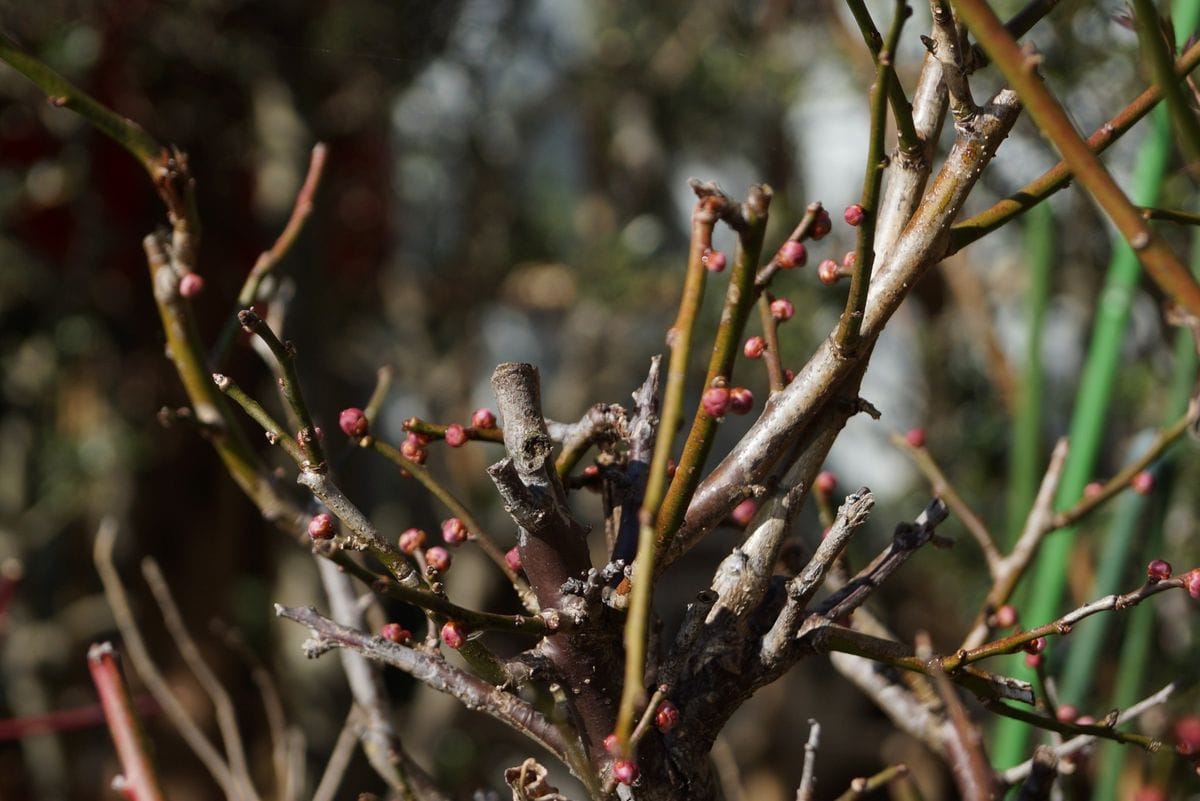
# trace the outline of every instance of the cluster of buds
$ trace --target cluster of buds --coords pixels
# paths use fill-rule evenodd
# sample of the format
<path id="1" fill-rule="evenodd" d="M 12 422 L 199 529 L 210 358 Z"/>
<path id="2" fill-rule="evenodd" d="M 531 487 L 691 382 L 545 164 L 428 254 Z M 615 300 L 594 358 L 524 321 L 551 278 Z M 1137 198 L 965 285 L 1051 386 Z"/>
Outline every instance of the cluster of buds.
<path id="1" fill-rule="evenodd" d="M 727 412 L 743 415 L 752 410 L 754 403 L 754 397 L 752 391 L 744 387 L 735 387 L 731 389 L 724 386 L 714 386 L 706 390 L 701 400 L 702 407 L 709 416 L 718 419 L 723 418 Z"/>
<path id="2" fill-rule="evenodd" d="M 413 637 L 412 632 L 404 628 L 398 623 L 391 622 L 382 626 L 379 633 L 381 637 L 393 643 L 405 645 L 411 643 Z"/>

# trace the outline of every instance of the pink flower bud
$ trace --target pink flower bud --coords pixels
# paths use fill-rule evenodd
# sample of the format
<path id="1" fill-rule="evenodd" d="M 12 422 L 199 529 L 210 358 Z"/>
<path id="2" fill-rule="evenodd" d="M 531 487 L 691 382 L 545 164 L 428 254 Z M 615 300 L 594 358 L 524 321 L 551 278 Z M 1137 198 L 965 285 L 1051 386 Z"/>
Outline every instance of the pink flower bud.
<path id="1" fill-rule="evenodd" d="M 785 298 L 778 298 L 770 303 L 770 311 L 773 318 L 777 321 L 784 322 L 792 318 L 795 312 L 795 308 L 791 301 Z"/>
<path id="2" fill-rule="evenodd" d="M 830 232 L 832 227 L 830 216 L 826 210 L 822 209 L 818 214 L 811 227 L 809 234 L 812 240 L 820 240 Z"/>
<path id="3" fill-rule="evenodd" d="M 446 572 L 451 565 L 452 560 L 449 552 L 444 548 L 440 546 L 435 546 L 426 550 L 424 556 L 426 564 L 429 568 L 437 572 L 442 573 Z"/>
<path id="4" fill-rule="evenodd" d="M 736 387 L 729 391 L 729 407 L 732 412 L 739 415 L 743 415 L 749 412 L 753 408 L 754 400 L 753 393 L 748 388 L 742 387 Z"/>
<path id="5" fill-rule="evenodd" d="M 339 415 L 339 427 L 348 437 L 361 438 L 369 432 L 369 421 L 362 409 L 351 407 L 342 410 Z"/>
<path id="6" fill-rule="evenodd" d="M 1200 600 L 1200 568 L 1194 568 L 1183 576 L 1183 584 L 1190 596 L 1194 599 Z"/>
<path id="7" fill-rule="evenodd" d="M 456 423 L 447 426 L 444 433 L 444 437 L 447 444 L 451 447 L 457 448 L 466 443 L 467 439 L 465 429 L 460 425 Z"/>
<path id="8" fill-rule="evenodd" d="M 456 621 L 450 620 L 445 623 L 441 630 L 441 639 L 444 644 L 453 649 L 459 649 L 466 641 L 466 634 L 462 625 Z"/>
<path id="9" fill-rule="evenodd" d="M 737 527 L 744 527 L 750 524 L 756 514 L 758 507 L 757 501 L 752 498 L 747 498 L 734 507 L 730 514 L 730 519 Z"/>
<path id="10" fill-rule="evenodd" d="M 913 448 L 923 448 L 926 440 L 925 432 L 923 428 L 915 428 L 908 431 L 905 435 L 906 442 Z"/>
<path id="11" fill-rule="evenodd" d="M 412 633 L 397 623 L 387 623 L 380 628 L 380 636 L 387 640 L 397 644 L 408 644 L 412 639 Z"/>
<path id="12" fill-rule="evenodd" d="M 611 733 L 605 737 L 603 741 L 603 745 L 607 753 L 612 754 L 616 754 L 619 744 L 617 736 L 615 733 Z"/>
<path id="13" fill-rule="evenodd" d="M 1079 715 L 1078 709 L 1074 706 L 1069 704 L 1063 704 L 1056 709 L 1056 718 L 1059 722 L 1066 723 L 1073 723 L 1078 719 Z"/>
<path id="14" fill-rule="evenodd" d="M 401 444 L 400 449 L 401 455 L 405 458 L 417 464 L 424 464 L 427 458 L 428 454 L 427 450 L 422 446 L 418 444 L 418 440 L 410 436 Z"/>
<path id="15" fill-rule="evenodd" d="M 328 539 L 334 536 L 335 529 L 331 515 L 327 513 L 320 513 L 313 516 L 310 520 L 307 529 L 310 538 L 317 540 L 321 540 Z"/>
<path id="16" fill-rule="evenodd" d="M 677 707 L 669 700 L 664 700 L 660 703 L 655 715 L 655 725 L 662 733 L 668 733 L 676 727 L 680 720 L 680 713 Z"/>
<path id="17" fill-rule="evenodd" d="M 702 405 L 706 413 L 713 418 L 720 418 L 724 416 L 729 407 L 730 401 L 730 393 L 728 389 L 724 387 L 712 387 L 706 390 L 702 398 Z"/>
<path id="18" fill-rule="evenodd" d="M 1035 670 L 1041 666 L 1043 659 L 1042 654 L 1035 654 L 1027 653 L 1024 658 L 1025 665 L 1030 668 Z"/>
<path id="19" fill-rule="evenodd" d="M 1189 715 L 1177 719 L 1172 727 L 1172 732 L 1178 752 L 1184 755 L 1191 755 L 1200 754 L 1200 716 L 1194 715 Z"/>
<path id="20" fill-rule="evenodd" d="M 406 554 L 411 555 L 424 546 L 427 538 L 426 532 L 418 528 L 413 527 L 406 530 L 399 536 L 398 543 L 399 549 Z"/>
<path id="21" fill-rule="evenodd" d="M 818 279 L 825 285 L 833 285 L 837 283 L 842 276 L 841 266 L 835 261 L 831 259 L 825 259 L 818 265 L 817 272 Z"/>
<path id="22" fill-rule="evenodd" d="M 1039 637 L 1027 642 L 1022 646 L 1025 651 L 1030 654 L 1041 654 L 1044 650 L 1046 646 L 1046 637 Z"/>
<path id="23" fill-rule="evenodd" d="M 442 536 L 447 544 L 458 546 L 467 540 L 469 532 L 462 520 L 457 517 L 451 517 L 442 522 L 441 526 Z"/>
<path id="24" fill-rule="evenodd" d="M 1172 574 L 1172 566 L 1164 560 L 1158 559 L 1154 559 L 1147 565 L 1147 575 L 1148 583 L 1154 584 L 1170 578 Z"/>
<path id="25" fill-rule="evenodd" d="M 706 268 L 712 272 L 720 272 L 724 270 L 728 261 L 723 251 L 708 249 L 703 255 L 702 260 Z"/>
<path id="26" fill-rule="evenodd" d="M 1103 483 L 1096 481 L 1088 482 L 1083 491 L 1083 497 L 1086 499 L 1093 499 L 1099 496 L 1103 491 Z"/>
<path id="27" fill-rule="evenodd" d="M 848 272 L 852 271 L 857 264 L 858 258 L 856 251 L 848 251 L 844 256 L 842 262 L 842 268 Z"/>
<path id="28" fill-rule="evenodd" d="M 522 563 L 520 553 L 518 548 L 515 546 L 505 553 L 505 562 L 510 569 L 515 572 L 519 572 L 522 568 Z"/>
<path id="29" fill-rule="evenodd" d="M 182 298 L 193 298 L 197 296 L 203 291 L 205 282 L 202 276 L 193 272 L 189 272 L 182 276 L 179 283 L 179 293 Z"/>
<path id="30" fill-rule="evenodd" d="M 789 240 L 782 245 L 776 255 L 776 261 L 780 268 L 785 269 L 790 269 L 804 266 L 807 259 L 807 254 L 805 246 L 801 242 Z"/>
<path id="31" fill-rule="evenodd" d="M 998 628 L 1008 628 L 1014 626 L 1018 621 L 1018 613 L 1015 607 L 1009 604 L 1005 604 L 997 609 L 994 616 L 994 625 Z"/>
<path id="32" fill-rule="evenodd" d="M 496 417 L 488 408 L 479 408 L 473 414 L 471 420 L 472 427 L 479 429 L 493 429 L 496 425 Z"/>
<path id="33" fill-rule="evenodd" d="M 861 224 L 865 217 L 865 209 L 859 204 L 855 203 L 846 207 L 844 213 L 844 218 L 847 223 L 852 226 L 857 226 Z"/>
<path id="34" fill-rule="evenodd" d="M 639 773 L 638 769 L 633 761 L 628 759 L 619 759 L 614 761 L 612 770 L 614 778 L 620 783 L 626 785 L 632 785 L 636 780 Z"/>
<path id="35" fill-rule="evenodd" d="M 756 335 L 747 339 L 744 345 L 743 351 L 745 356 L 750 359 L 760 359 L 765 350 L 766 344 L 764 338 Z"/>
<path id="36" fill-rule="evenodd" d="M 832 495 L 837 485 L 837 480 L 835 474 L 829 471 L 823 471 L 819 473 L 814 482 L 814 489 L 819 493 L 826 496 Z"/>
<path id="37" fill-rule="evenodd" d="M 1151 472 L 1144 470 L 1136 474 L 1131 481 L 1131 487 L 1139 494 L 1144 496 L 1150 494 L 1154 486 L 1154 478 Z"/>

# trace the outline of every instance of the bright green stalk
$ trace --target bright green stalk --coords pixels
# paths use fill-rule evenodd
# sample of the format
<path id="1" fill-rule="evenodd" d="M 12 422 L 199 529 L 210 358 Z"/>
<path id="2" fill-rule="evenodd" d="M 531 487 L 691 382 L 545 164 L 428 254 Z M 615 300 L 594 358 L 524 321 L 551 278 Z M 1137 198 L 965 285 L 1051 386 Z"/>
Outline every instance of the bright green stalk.
<path id="1" fill-rule="evenodd" d="M 1105 436 L 1112 392 L 1133 300 L 1141 273 L 1135 253 L 1122 238 L 1113 236 L 1114 251 L 1099 300 L 1091 338 L 1069 430 L 1070 448 L 1055 502 L 1056 510 L 1068 508 L 1081 497 L 1084 487 L 1093 478 L 1097 458 Z M 1042 545 L 1033 574 L 1029 601 L 1021 610 L 1026 625 L 1036 625 L 1057 618 L 1076 529 L 1070 528 L 1051 534 Z M 1170 121 L 1160 109 L 1152 115 L 1153 125 L 1139 152 L 1132 197 L 1138 205 L 1155 205 L 1171 149 Z M 1002 719 L 997 723 L 994 756 L 997 766 L 1007 767 L 1027 758 L 1028 727 L 1012 719 Z M 1023 678 L 1033 679 L 1032 672 L 1021 665 L 1016 672 Z"/>
<path id="2" fill-rule="evenodd" d="M 1052 268 L 1055 255 L 1055 222 L 1048 204 L 1041 204 L 1029 212 L 1025 235 L 1029 284 L 1026 295 L 1026 306 L 1029 314 L 1025 361 L 1018 390 L 1018 403 L 1013 426 L 1013 449 L 1009 466 L 1008 519 L 1008 543 L 1016 542 L 1036 495 L 1040 475 L 1043 378 L 1043 367 L 1041 355 L 1045 314 L 1050 294 Z"/>

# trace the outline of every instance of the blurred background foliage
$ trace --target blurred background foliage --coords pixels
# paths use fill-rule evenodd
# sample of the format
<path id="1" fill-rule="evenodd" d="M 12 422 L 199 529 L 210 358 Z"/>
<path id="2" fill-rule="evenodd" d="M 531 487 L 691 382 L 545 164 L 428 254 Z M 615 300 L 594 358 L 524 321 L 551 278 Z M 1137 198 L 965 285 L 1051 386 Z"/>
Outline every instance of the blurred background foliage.
<path id="1" fill-rule="evenodd" d="M 758 180 L 775 188 L 768 250 L 783 239 L 811 200 L 823 201 L 837 220 L 833 234 L 810 248 L 809 265 L 852 249 L 852 232 L 837 219 L 861 186 L 871 65 L 857 30 L 837 0 L 596 1 L 508 0 L 153 3 L 145 0 L 0 1 L 3 30 L 108 105 L 190 154 L 204 229 L 199 268 L 208 286 L 194 306 L 210 339 L 229 315 L 246 271 L 283 225 L 314 142 L 329 143 L 331 157 L 309 226 L 283 265 L 288 335 L 297 345 L 309 400 L 335 441 L 337 410 L 366 402 L 378 366 L 392 365 L 398 377 L 376 430 L 396 442 L 409 415 L 450 423 L 491 402 L 487 381 L 496 362 L 527 359 L 541 367 L 548 416 L 573 421 L 594 401 L 626 402 L 672 321 L 686 252 L 691 176 L 717 180 L 736 197 Z M 212 725 L 201 696 L 168 644 L 136 571 L 142 553 L 158 557 L 207 655 L 237 696 L 254 758 L 265 763 L 265 726 L 245 664 L 207 626 L 214 617 L 235 626 L 284 686 L 290 716 L 306 733 L 312 772 L 321 768 L 349 703 L 336 660 L 303 663 L 292 631 L 270 617 L 270 602 L 307 603 L 319 597 L 310 558 L 261 522 L 193 430 L 158 425 L 155 413 L 184 399 L 163 349 L 139 242 L 164 216 L 137 163 L 70 113 L 49 106 L 21 76 L 2 68 L 0 84 L 0 561 L 20 581 L 0 635 L 0 717 L 19 718 L 93 703 L 83 657 L 88 643 L 113 633 L 89 554 L 98 518 L 116 514 L 124 527 L 121 562 L 155 651 L 197 718 Z M 868 484 L 882 500 L 854 558 L 863 559 L 925 504 L 925 485 L 885 435 L 924 425 L 931 452 L 996 533 L 1014 529 L 1005 507 L 1013 392 L 1026 349 L 1028 276 L 1021 221 L 931 271 L 879 342 L 862 394 L 883 411 L 883 421 L 853 420 L 830 460 L 844 489 Z M 890 762 L 907 761 L 927 798 L 950 797 L 941 768 L 821 662 L 812 661 L 763 691 L 734 718 L 717 752 L 724 777 L 751 799 L 789 799 L 797 782 L 805 718 L 824 724 L 819 785 L 832 792 Z M 1109 247 L 1106 223 L 1071 189 L 1054 199 L 1052 283 L 1044 340 L 1043 457 L 1066 426 Z M 1030 35 L 1044 55 L 1043 70 L 1083 130 L 1092 131 L 1144 87 L 1133 33 L 1113 20 L 1112 4 L 1068 1 Z M 500 768 L 520 763 L 525 747 L 453 703 L 391 676 L 414 755 L 459 792 L 497 785 Z M 953 550 L 924 553 L 880 593 L 901 638 L 927 628 L 943 648 L 957 643 L 986 587 L 979 553 L 966 540 Z M 0 742 L 0 798 L 92 799 L 116 766 L 105 730 L 95 727 Z M 1146 287 L 1137 298 L 1100 476 L 1116 471 L 1137 433 L 1157 424 L 1173 357 L 1155 293 Z M 344 486 L 386 531 L 437 526 L 440 510 L 392 469 L 359 452 L 339 465 Z M 782 275 L 775 288 L 798 308 L 781 332 L 785 364 L 797 369 L 837 319 L 845 289 L 822 287 L 811 269 Z M 985 176 L 968 210 L 979 210 L 1054 163 L 1052 151 L 1023 120 Z M 430 461 L 497 529 L 507 526 L 482 468 L 497 456 L 488 446 L 447 453 L 435 446 Z M 1179 597 L 1156 604 L 1162 637 L 1145 685 L 1195 669 L 1196 637 Z M 668 630 L 738 533 L 719 531 L 664 582 L 657 603 Z M 172 799 L 211 798 L 215 788 L 160 717 L 149 722 Z M 485 564 L 464 555 L 449 588 L 466 605 L 512 605 Z M 1194 501 L 1183 496 L 1170 502 L 1165 557 L 1185 568 L 1196 558 Z M 1087 522 L 1070 570 L 1073 599 L 1086 598 L 1103 514 Z M 908 88 L 919 70 L 928 12 L 918 2 L 897 65 Z M 273 404 L 270 381 L 247 347 L 238 348 L 225 369 Z M 1173 166 L 1161 205 L 1190 206 L 1195 179 Z M 1105 157 L 1119 178 L 1128 180 L 1140 127 Z M 741 363 L 735 381 L 767 394 L 758 363 Z M 355 761 L 345 791 L 378 788 L 364 762 Z M 1171 770 L 1160 761 L 1136 760 L 1126 781 Z M 707 293 L 706 320 L 715 324 L 724 287 L 719 277 Z M 732 443 L 750 421 L 728 420 L 717 445 Z M 1195 487 L 1195 460 L 1180 460 L 1178 483 Z M 811 542 L 820 529 L 809 509 L 797 533 Z M 1098 699 L 1112 683 L 1112 662 L 1097 670 Z M 598 521 L 598 502 L 583 495 L 580 512 Z M 986 71 L 976 78 L 978 98 L 997 80 Z"/>

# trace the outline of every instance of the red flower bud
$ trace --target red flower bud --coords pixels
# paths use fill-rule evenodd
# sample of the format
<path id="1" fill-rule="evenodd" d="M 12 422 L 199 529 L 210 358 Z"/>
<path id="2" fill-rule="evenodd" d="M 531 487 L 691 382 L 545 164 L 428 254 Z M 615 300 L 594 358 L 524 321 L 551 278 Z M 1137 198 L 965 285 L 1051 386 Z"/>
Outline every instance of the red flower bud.
<path id="1" fill-rule="evenodd" d="M 380 628 L 380 636 L 387 640 L 397 644 L 408 644 L 412 639 L 412 633 L 397 623 L 387 623 Z"/>
<path id="2" fill-rule="evenodd" d="M 829 471 L 823 471 L 819 473 L 814 482 L 814 489 L 819 493 L 826 496 L 832 494 L 837 485 L 837 480 L 835 474 Z"/>
<path id="3" fill-rule="evenodd" d="M 784 384 L 787 385 L 793 381 L 795 377 L 795 372 L 790 369 L 784 369 Z"/>
<path id="4" fill-rule="evenodd" d="M 827 211 L 822 209 L 818 214 L 811 227 L 809 233 L 812 240 L 820 240 L 830 232 L 832 227 L 830 217 Z"/>
<path id="5" fill-rule="evenodd" d="M 1044 650 L 1046 646 L 1046 637 L 1039 637 L 1027 642 L 1023 645 L 1023 649 L 1030 654 L 1041 654 Z"/>
<path id="6" fill-rule="evenodd" d="M 1150 494 L 1154 486 L 1154 478 L 1151 472 L 1144 470 L 1136 474 L 1131 481 L 1131 487 L 1139 494 L 1144 496 Z"/>
<path id="7" fill-rule="evenodd" d="M 617 752 L 618 744 L 618 739 L 616 733 L 611 733 L 605 737 L 603 741 L 603 745 L 607 753 L 614 754 Z"/>
<path id="8" fill-rule="evenodd" d="M 844 213 L 844 218 L 847 223 L 852 226 L 857 226 L 861 224 L 866 215 L 865 210 L 862 205 L 855 203 L 846 207 Z"/>
<path id="9" fill-rule="evenodd" d="M 444 437 L 447 444 L 451 447 L 461 447 L 467 440 L 465 429 L 460 425 L 455 423 L 447 426 L 444 432 Z"/>
<path id="10" fill-rule="evenodd" d="M 1024 660 L 1026 666 L 1032 669 L 1037 669 L 1041 665 L 1043 658 L 1041 654 L 1034 654 L 1026 653 Z"/>
<path id="11" fill-rule="evenodd" d="M 362 409 L 351 407 L 342 410 L 339 415 L 339 427 L 348 437 L 361 438 L 369 432 L 369 422 Z"/>
<path id="12" fill-rule="evenodd" d="M 673 478 L 676 472 L 677 466 L 675 460 L 669 458 L 667 464 L 666 470 L 668 478 Z"/>
<path id="13" fill-rule="evenodd" d="M 908 431 L 905 435 L 906 442 L 913 448 L 923 448 L 925 444 L 925 432 L 923 428 L 915 428 Z"/>
<path id="14" fill-rule="evenodd" d="M 479 429 L 491 429 L 495 427 L 496 423 L 495 415 L 488 408 L 479 408 L 473 414 L 471 420 L 472 427 Z"/>
<path id="15" fill-rule="evenodd" d="M 512 571 L 519 572 L 522 568 L 522 564 L 519 549 L 515 546 L 505 553 L 505 562 Z"/>
<path id="16" fill-rule="evenodd" d="M 329 513 L 320 513 L 313 516 L 310 520 L 307 529 L 310 538 L 317 540 L 329 539 L 334 536 L 335 530 L 333 519 Z"/>
<path id="17" fill-rule="evenodd" d="M 723 251 L 708 249 L 703 255 L 702 260 L 706 268 L 713 272 L 720 272 L 724 270 L 728 261 Z"/>
<path id="18" fill-rule="evenodd" d="M 1154 559 L 1147 565 L 1147 575 L 1148 583 L 1156 583 L 1170 578 L 1172 574 L 1172 566 L 1164 560 L 1158 559 Z"/>
<path id="19" fill-rule="evenodd" d="M 748 388 L 742 387 L 734 387 L 729 394 L 729 408 L 733 413 L 741 415 L 748 413 L 753 408 L 754 400 L 753 393 Z"/>
<path id="20" fill-rule="evenodd" d="M 702 398 L 702 405 L 706 413 L 710 416 L 716 418 L 720 418 L 724 416 L 729 407 L 730 401 L 730 393 L 728 389 L 724 387 L 712 387 L 706 390 Z"/>
<path id="21" fill-rule="evenodd" d="M 453 649 L 460 649 L 466 640 L 466 634 L 462 625 L 456 621 L 450 620 L 445 623 L 441 630 L 441 639 L 444 644 Z"/>
<path id="22" fill-rule="evenodd" d="M 663 700 L 659 705 L 655 715 L 655 725 L 662 733 L 668 733 L 678 725 L 680 718 L 680 713 L 677 707 L 669 700 Z"/>
<path id="23" fill-rule="evenodd" d="M 418 528 L 413 527 L 406 530 L 399 536 L 398 543 L 399 549 L 406 554 L 411 555 L 423 546 L 427 538 L 426 532 Z"/>
<path id="24" fill-rule="evenodd" d="M 614 761 L 612 770 L 614 778 L 621 784 L 630 785 L 636 781 L 639 773 L 638 769 L 633 761 L 628 759 L 619 759 Z"/>
<path id="25" fill-rule="evenodd" d="M 189 299 L 195 297 L 203 291 L 205 283 L 203 277 L 198 274 L 193 272 L 189 272 L 182 276 L 179 283 L 179 293 L 181 297 Z"/>
<path id="26" fill-rule="evenodd" d="M 764 338 L 756 335 L 747 339 L 744 345 L 743 350 L 745 356 L 750 359 L 760 359 L 765 350 L 766 345 Z"/>
<path id="27" fill-rule="evenodd" d="M 792 318 L 795 312 L 795 308 L 791 301 L 785 298 L 778 298 L 770 303 L 770 311 L 773 318 L 779 322 L 784 322 Z"/>
<path id="28" fill-rule="evenodd" d="M 790 269 L 804 266 L 807 259 L 807 254 L 805 246 L 801 242 L 789 240 L 782 245 L 776 255 L 776 261 L 781 269 Z"/>
<path id="29" fill-rule="evenodd" d="M 1083 495 L 1085 499 L 1093 499 L 1099 496 L 1103 491 L 1103 483 L 1096 481 L 1088 482 L 1083 491 Z"/>
<path id="30" fill-rule="evenodd" d="M 740 527 L 744 527 L 750 524 L 756 514 L 758 507 L 757 501 L 752 498 L 747 498 L 734 507 L 730 514 L 730 518 L 733 523 Z"/>
<path id="31" fill-rule="evenodd" d="M 844 256 L 842 262 L 842 268 L 848 272 L 853 270 L 857 264 L 858 258 L 856 251 L 848 251 Z"/>
<path id="32" fill-rule="evenodd" d="M 452 560 L 449 552 L 444 548 L 440 546 L 434 546 L 425 551 L 424 558 L 427 566 L 436 572 L 443 573 L 447 571 L 451 565 Z"/>
<path id="33" fill-rule="evenodd" d="M 441 526 L 442 536 L 446 543 L 452 545 L 459 545 L 467 540 L 469 533 L 467 528 L 463 521 L 457 517 L 452 517 L 442 522 Z"/>

